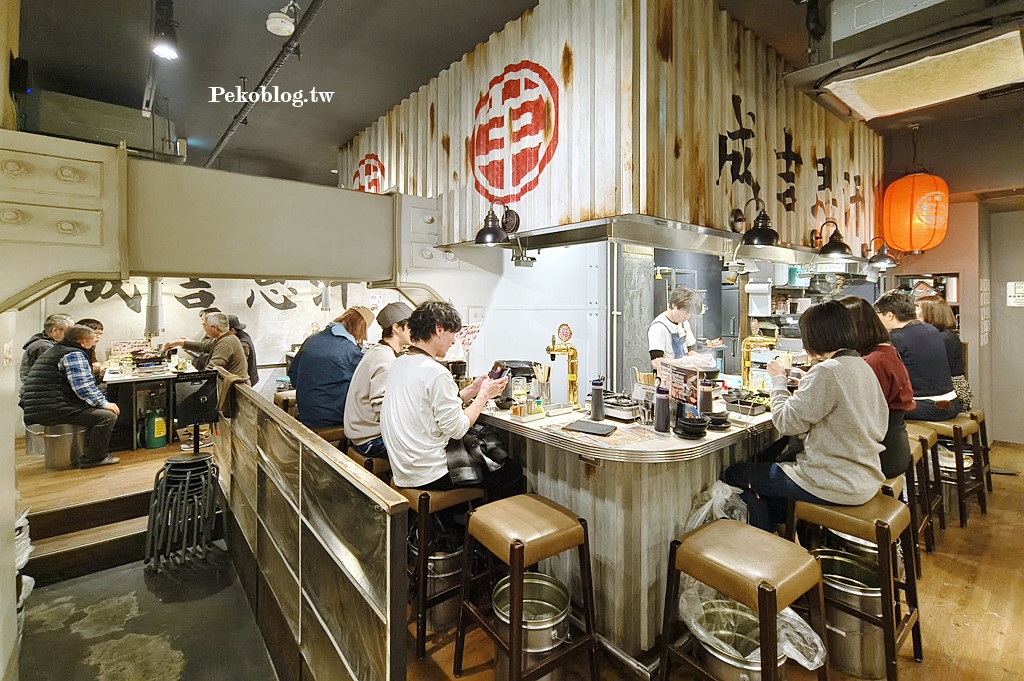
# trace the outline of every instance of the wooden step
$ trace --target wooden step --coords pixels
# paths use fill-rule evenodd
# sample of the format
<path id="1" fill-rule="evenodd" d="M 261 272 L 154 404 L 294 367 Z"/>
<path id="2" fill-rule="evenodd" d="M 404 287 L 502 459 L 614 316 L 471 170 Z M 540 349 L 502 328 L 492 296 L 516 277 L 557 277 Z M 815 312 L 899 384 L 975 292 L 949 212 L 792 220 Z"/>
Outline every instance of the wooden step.
<path id="1" fill-rule="evenodd" d="M 41 539 L 31 538 L 34 549 L 26 566 L 22 572 L 33 577 L 40 586 L 57 582 L 140 560 L 144 557 L 146 531 L 148 522 L 148 515 Z"/>
<path id="2" fill-rule="evenodd" d="M 86 502 L 76 503 L 29 514 L 30 534 L 34 543 L 48 538 L 71 534 L 94 528 L 148 516 L 151 491 L 147 490 Z"/>

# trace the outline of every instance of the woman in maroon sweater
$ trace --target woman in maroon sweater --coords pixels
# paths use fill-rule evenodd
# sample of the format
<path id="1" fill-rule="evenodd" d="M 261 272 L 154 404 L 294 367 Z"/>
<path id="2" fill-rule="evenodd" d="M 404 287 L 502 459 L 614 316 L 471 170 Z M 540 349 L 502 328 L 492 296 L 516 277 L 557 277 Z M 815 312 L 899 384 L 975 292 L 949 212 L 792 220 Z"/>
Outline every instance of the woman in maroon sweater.
<path id="1" fill-rule="evenodd" d="M 880 321 L 872 305 L 866 300 L 857 296 L 847 296 L 838 300 L 851 311 L 856 322 L 859 343 L 856 349 L 873 370 L 878 380 L 889 409 L 888 428 L 882 444 L 886 447 L 880 454 L 882 471 L 886 478 L 892 478 L 905 473 L 911 462 L 910 448 L 904 421 L 904 413 L 915 408 L 913 390 L 907 370 L 895 348 L 891 344 L 888 332 Z"/>

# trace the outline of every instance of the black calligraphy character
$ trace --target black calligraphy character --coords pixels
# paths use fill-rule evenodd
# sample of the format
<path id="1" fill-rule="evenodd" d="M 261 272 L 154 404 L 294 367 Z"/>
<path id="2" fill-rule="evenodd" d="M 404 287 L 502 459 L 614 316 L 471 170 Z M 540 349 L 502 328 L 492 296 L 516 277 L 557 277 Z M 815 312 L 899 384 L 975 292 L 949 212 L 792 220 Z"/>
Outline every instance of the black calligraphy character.
<path id="1" fill-rule="evenodd" d="M 732 99 L 734 115 L 738 126 L 736 130 L 727 131 L 725 135 L 719 135 L 719 179 L 715 182 L 720 185 L 720 180 L 723 169 L 729 163 L 731 183 L 740 182 L 750 187 L 755 197 L 759 197 L 760 186 L 751 173 L 752 149 L 748 143 L 756 137 L 755 131 L 751 128 L 744 127 L 741 96 L 733 94 Z M 750 120 L 752 125 L 756 123 L 755 113 L 747 111 L 746 115 Z"/>
<path id="2" fill-rule="evenodd" d="M 180 286 L 185 290 L 197 289 L 183 296 L 175 296 L 175 299 L 181 304 L 188 309 L 205 308 L 211 307 L 215 300 L 215 296 L 211 291 L 202 289 L 209 289 L 211 285 L 209 282 L 196 278 L 190 278 Z"/>
<path id="3" fill-rule="evenodd" d="M 792 148 L 793 139 L 792 132 L 784 129 L 785 147 L 784 151 L 776 151 L 776 160 L 783 160 L 785 170 L 777 175 L 786 184 L 786 188 L 781 192 L 777 193 L 777 198 L 787 212 L 795 212 L 796 196 L 795 188 L 796 174 L 796 168 L 802 166 L 802 156 Z"/>
<path id="4" fill-rule="evenodd" d="M 269 292 L 276 299 L 272 299 L 264 290 L 260 290 L 260 294 L 267 303 L 278 310 L 285 310 L 297 308 L 297 305 L 287 294 L 295 295 L 299 292 L 294 287 L 284 287 L 286 280 L 255 279 L 254 281 L 260 289 L 267 287 Z M 245 304 L 251 309 L 255 299 L 255 290 L 251 289 Z M 274 286 L 281 286 L 283 290 L 280 290 Z"/>
<path id="5" fill-rule="evenodd" d="M 73 300 L 79 290 L 83 291 L 86 299 L 90 304 L 100 300 L 105 300 L 117 296 L 125 303 L 128 308 L 137 313 L 141 313 L 142 308 L 141 304 L 142 296 L 137 286 L 133 285 L 133 292 L 130 296 L 123 288 L 124 282 L 116 281 L 84 280 L 69 283 L 69 292 L 59 304 L 67 304 Z M 109 291 L 105 289 L 109 286 Z"/>
<path id="6" fill-rule="evenodd" d="M 817 191 L 831 191 L 833 187 L 832 176 L 832 160 L 830 156 L 826 156 L 815 159 L 816 170 L 816 174 L 819 180 Z"/>

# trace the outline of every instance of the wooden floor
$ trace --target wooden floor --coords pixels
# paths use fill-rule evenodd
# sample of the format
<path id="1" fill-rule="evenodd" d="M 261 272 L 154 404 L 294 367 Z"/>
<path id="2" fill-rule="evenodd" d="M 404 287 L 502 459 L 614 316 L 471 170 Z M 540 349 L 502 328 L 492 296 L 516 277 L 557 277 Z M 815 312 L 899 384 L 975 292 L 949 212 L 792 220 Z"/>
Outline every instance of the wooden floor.
<path id="1" fill-rule="evenodd" d="M 17 486 L 21 497 L 19 508 L 30 507 L 33 513 L 37 513 L 94 502 L 153 489 L 154 478 L 168 457 L 182 453 L 177 442 L 167 447 L 112 453 L 122 460 L 119 464 L 89 469 L 48 470 L 44 467 L 44 456 L 26 454 L 23 440 L 18 440 L 15 453 Z M 203 452 L 211 451 L 204 447 Z"/>
<path id="2" fill-rule="evenodd" d="M 1016 476 L 996 475 L 987 516 L 980 516 L 976 504 L 972 507 L 968 528 L 960 528 L 955 521 L 947 525 L 947 531 L 938 533 L 937 551 L 930 555 L 922 554 L 924 575 L 920 584 L 924 661 L 915 663 L 909 639 L 899 654 L 899 681 L 1024 681 L 1024 474 L 1024 447 L 999 446 L 992 449 L 992 467 L 1016 471 Z M 418 681 L 441 681 L 453 678 L 454 631 L 428 638 L 426 660 L 417 663 L 410 638 L 407 679 Z M 492 646 L 478 628 L 468 634 L 463 681 L 480 681 L 493 678 Z M 632 678 L 628 671 L 603 654 L 601 680 L 608 681 Z M 810 681 L 818 676 L 791 664 L 786 667 L 789 681 Z M 589 678 L 582 663 L 567 670 L 566 681 Z M 854 678 L 833 672 L 829 677 L 834 681 L 849 681 Z M 682 673 L 675 672 L 672 679 L 688 678 Z"/>

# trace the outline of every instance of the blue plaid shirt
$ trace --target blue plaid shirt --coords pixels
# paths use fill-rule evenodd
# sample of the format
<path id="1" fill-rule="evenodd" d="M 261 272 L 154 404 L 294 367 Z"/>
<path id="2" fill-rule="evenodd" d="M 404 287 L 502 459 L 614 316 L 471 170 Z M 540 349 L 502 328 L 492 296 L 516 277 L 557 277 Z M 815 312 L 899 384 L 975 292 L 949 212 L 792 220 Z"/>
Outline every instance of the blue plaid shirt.
<path id="1" fill-rule="evenodd" d="M 77 352 L 72 352 L 63 356 L 58 362 L 58 366 L 66 375 L 76 395 L 91 406 L 97 408 L 102 408 L 107 402 L 106 398 L 96 385 L 88 355 Z"/>

